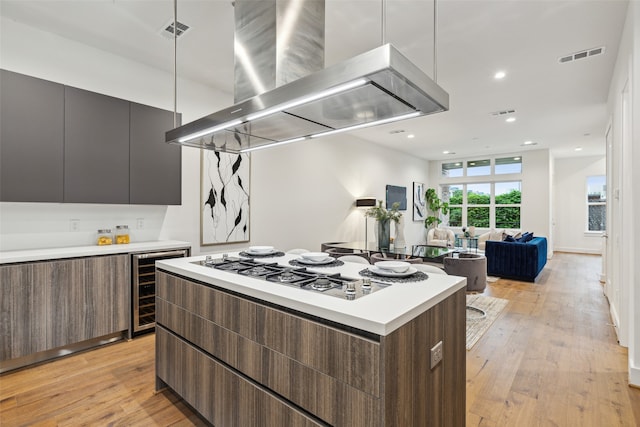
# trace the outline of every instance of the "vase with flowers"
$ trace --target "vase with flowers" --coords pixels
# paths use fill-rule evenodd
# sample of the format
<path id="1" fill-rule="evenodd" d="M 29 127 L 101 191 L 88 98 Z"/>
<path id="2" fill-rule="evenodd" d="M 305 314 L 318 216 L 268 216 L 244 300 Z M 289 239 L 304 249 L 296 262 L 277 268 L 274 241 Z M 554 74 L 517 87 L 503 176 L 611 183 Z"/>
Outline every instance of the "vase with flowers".
<path id="1" fill-rule="evenodd" d="M 367 210 L 366 215 L 375 218 L 377 222 L 377 234 L 378 250 L 389 250 L 390 246 L 390 222 L 393 221 L 397 226 L 403 214 L 399 210 L 399 203 L 393 203 L 390 210 L 383 207 L 383 203 L 380 199 L 376 206 Z"/>

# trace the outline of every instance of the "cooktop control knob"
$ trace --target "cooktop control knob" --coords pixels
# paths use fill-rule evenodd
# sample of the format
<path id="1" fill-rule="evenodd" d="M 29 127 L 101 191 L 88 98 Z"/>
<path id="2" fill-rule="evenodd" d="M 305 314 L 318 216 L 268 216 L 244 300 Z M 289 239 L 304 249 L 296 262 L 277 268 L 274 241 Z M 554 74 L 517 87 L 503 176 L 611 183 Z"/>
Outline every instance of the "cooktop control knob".
<path id="1" fill-rule="evenodd" d="M 347 299 L 351 299 L 350 300 L 355 298 L 356 289 L 355 286 L 355 281 L 348 281 L 346 285 L 346 295 Z"/>

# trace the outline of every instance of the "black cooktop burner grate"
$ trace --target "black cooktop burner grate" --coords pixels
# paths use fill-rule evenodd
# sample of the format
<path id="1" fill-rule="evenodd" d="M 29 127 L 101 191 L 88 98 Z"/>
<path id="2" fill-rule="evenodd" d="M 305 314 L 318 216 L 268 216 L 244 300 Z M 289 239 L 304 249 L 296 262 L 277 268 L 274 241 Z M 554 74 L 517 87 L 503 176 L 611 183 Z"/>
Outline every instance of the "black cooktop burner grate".
<path id="1" fill-rule="evenodd" d="M 214 259 L 208 258 L 204 261 L 193 262 L 196 264 L 274 283 L 292 286 L 315 292 L 322 292 L 335 297 L 354 299 L 369 294 L 374 291 L 388 287 L 385 285 L 368 283 L 366 287 L 362 284 L 362 280 L 344 277 L 340 273 L 326 274 L 309 271 L 306 267 L 296 268 L 275 263 L 266 263 L 253 260 L 227 257 Z"/>
<path id="2" fill-rule="evenodd" d="M 239 274 L 254 277 L 260 277 L 276 273 L 283 270 L 284 268 L 275 264 L 263 264 L 257 265 L 253 267 L 237 271 Z"/>
<path id="3" fill-rule="evenodd" d="M 312 273 L 307 273 L 305 269 L 299 269 L 283 268 L 282 271 L 272 274 L 267 275 L 266 278 L 267 281 L 285 284 L 295 284 L 313 279 L 317 276 Z"/>

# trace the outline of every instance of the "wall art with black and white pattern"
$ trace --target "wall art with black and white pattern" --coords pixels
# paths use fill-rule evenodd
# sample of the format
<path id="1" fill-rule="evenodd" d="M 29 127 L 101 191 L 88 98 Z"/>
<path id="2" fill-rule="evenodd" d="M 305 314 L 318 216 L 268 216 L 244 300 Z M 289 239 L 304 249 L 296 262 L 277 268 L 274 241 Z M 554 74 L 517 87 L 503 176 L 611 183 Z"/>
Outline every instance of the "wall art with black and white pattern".
<path id="1" fill-rule="evenodd" d="M 201 154 L 201 246 L 243 242 L 248 242 L 250 237 L 250 219 L 249 215 L 250 197 L 250 154 L 234 154 L 203 150 Z"/>
<path id="2" fill-rule="evenodd" d="M 424 221 L 426 217 L 426 211 L 425 186 L 423 183 L 413 182 L 413 221 Z"/>

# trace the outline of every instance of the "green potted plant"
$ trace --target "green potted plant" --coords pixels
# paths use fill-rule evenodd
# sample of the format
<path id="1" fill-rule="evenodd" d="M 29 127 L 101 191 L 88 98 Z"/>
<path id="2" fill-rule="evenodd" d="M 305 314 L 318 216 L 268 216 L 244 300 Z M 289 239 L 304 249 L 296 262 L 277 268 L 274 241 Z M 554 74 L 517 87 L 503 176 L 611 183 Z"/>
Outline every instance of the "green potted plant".
<path id="1" fill-rule="evenodd" d="M 377 221 L 377 226 L 378 246 L 380 250 L 388 250 L 390 246 L 390 222 L 392 221 L 398 224 L 403 214 L 399 211 L 399 203 L 393 203 L 391 209 L 387 209 L 382 206 L 383 202 L 379 199 L 378 205 L 367 210 L 366 215 L 375 218 Z"/>
<path id="2" fill-rule="evenodd" d="M 439 197 L 435 189 L 429 187 L 425 194 L 425 198 L 427 206 L 431 214 L 425 220 L 425 228 L 437 227 L 442 221 L 440 218 L 440 214 L 444 215 L 448 214 L 449 210 L 449 205 L 447 202 L 443 202 Z"/>

